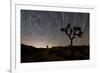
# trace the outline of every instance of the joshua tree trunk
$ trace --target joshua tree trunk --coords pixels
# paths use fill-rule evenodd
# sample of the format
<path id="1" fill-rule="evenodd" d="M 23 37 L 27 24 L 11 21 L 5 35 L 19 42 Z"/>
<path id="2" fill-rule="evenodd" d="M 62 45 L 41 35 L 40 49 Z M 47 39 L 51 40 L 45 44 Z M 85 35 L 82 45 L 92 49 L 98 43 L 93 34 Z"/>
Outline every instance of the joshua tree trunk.
<path id="1" fill-rule="evenodd" d="M 70 45 L 73 46 L 73 39 L 70 39 Z"/>

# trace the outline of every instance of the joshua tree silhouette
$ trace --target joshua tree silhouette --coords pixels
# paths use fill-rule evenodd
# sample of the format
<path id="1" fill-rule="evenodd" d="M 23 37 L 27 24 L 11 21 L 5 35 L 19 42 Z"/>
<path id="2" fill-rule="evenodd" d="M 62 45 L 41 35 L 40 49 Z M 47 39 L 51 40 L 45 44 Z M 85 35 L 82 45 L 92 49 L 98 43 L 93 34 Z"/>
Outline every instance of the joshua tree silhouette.
<path id="1" fill-rule="evenodd" d="M 69 37 L 71 46 L 73 46 L 73 39 L 77 37 L 81 37 L 82 33 L 81 27 L 71 27 L 69 23 L 66 28 L 61 28 L 61 31 L 67 33 L 65 34 Z"/>

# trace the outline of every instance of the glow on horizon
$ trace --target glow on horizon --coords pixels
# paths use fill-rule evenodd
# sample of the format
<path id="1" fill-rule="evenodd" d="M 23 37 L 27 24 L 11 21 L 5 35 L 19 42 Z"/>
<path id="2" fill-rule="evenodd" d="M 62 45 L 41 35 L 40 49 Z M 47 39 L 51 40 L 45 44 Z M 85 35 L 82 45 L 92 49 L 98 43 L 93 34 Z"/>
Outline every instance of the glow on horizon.
<path id="1" fill-rule="evenodd" d="M 30 43 L 26 44 L 37 48 L 47 48 L 48 45 L 48 49 L 49 48 L 53 47 L 53 45 L 44 43 L 45 42 L 35 42 L 37 43 L 32 44 L 34 43 Z"/>

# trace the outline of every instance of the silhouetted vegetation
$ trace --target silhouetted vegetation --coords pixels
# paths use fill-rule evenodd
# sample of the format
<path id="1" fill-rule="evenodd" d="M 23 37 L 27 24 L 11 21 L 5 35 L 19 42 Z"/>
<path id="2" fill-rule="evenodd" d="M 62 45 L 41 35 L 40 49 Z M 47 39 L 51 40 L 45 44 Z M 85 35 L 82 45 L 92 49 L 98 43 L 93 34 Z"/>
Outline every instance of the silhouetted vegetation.
<path id="1" fill-rule="evenodd" d="M 65 34 L 69 37 L 71 45 L 72 47 L 73 45 L 73 39 L 77 37 L 81 37 L 82 33 L 81 27 L 73 27 L 69 26 L 72 24 L 67 24 L 69 25 L 65 28 L 61 28 L 61 31 L 67 33 Z"/>
<path id="2" fill-rule="evenodd" d="M 62 61 L 67 60 L 65 61 L 70 60 L 88 60 L 89 58 L 89 46 L 65 46 L 67 47 L 63 46 L 57 46 L 49 48 L 50 47 L 44 48 L 38 48 L 30 46 L 28 46 L 21 44 L 21 63 L 36 62 L 40 62 L 55 61 Z"/>
<path id="3" fill-rule="evenodd" d="M 46 47 L 49 48 L 48 44 Z"/>

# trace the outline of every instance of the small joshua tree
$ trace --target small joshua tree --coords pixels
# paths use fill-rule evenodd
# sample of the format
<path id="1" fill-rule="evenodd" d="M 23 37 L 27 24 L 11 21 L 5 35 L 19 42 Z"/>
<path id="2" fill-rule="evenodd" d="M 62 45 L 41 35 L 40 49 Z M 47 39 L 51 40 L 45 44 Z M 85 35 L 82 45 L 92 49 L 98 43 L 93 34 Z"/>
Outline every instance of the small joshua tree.
<path id="1" fill-rule="evenodd" d="M 49 48 L 48 44 L 46 47 Z"/>
<path id="2" fill-rule="evenodd" d="M 82 33 L 81 27 L 71 27 L 69 23 L 68 26 L 65 28 L 61 28 L 61 31 L 67 33 L 65 34 L 69 37 L 71 46 L 73 46 L 73 39 L 77 37 L 81 37 Z"/>

